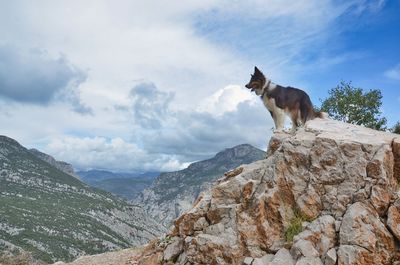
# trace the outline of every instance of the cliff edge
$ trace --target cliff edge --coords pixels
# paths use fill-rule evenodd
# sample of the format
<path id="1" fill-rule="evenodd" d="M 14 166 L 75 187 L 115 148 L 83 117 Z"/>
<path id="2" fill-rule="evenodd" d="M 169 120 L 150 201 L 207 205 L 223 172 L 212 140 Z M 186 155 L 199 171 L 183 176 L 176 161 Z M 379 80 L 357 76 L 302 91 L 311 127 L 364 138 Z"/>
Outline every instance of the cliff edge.
<path id="1" fill-rule="evenodd" d="M 210 190 L 201 194 L 191 210 L 180 216 L 175 222 L 174 228 L 165 238 L 154 241 L 125 260 L 125 264 L 146 265 L 170 264 L 183 265 L 198 264 L 245 265 L 346 265 L 388 265 L 397 264 L 400 260 L 400 201 L 398 189 L 398 182 L 400 178 L 400 136 L 330 120 L 317 119 L 309 122 L 294 135 L 283 133 L 276 134 L 271 138 L 266 159 L 239 167 L 220 178 Z"/>

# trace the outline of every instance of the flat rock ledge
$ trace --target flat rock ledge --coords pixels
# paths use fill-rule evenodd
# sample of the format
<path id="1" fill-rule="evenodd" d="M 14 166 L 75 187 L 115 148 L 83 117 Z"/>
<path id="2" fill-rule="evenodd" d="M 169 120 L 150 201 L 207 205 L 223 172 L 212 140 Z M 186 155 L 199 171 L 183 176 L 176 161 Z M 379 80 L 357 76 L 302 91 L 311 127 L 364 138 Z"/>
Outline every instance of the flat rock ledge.
<path id="1" fill-rule="evenodd" d="M 400 178 L 400 136 L 330 120 L 315 119 L 309 122 L 294 135 L 283 133 L 275 133 L 269 143 L 267 158 L 251 164 L 245 165 L 221 177 L 210 190 L 201 194 L 191 210 L 185 213 L 176 220 L 174 227 L 166 237 L 153 241 L 142 249 L 134 253 L 121 264 L 140 265 L 164 265 L 169 264 L 182 265 L 209 264 L 232 265 L 337 265 L 400 265 L 400 199 L 398 189 L 398 182 Z"/>

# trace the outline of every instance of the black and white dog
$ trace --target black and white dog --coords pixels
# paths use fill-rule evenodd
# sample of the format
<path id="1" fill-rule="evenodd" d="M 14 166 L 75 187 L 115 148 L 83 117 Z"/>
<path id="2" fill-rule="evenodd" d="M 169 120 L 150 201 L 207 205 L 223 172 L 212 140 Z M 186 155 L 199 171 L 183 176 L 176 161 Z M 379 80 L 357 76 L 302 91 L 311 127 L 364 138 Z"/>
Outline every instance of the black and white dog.
<path id="1" fill-rule="evenodd" d="M 327 114 L 323 112 L 319 112 L 315 111 L 312 104 L 309 96 L 303 91 L 299 89 L 291 87 L 283 87 L 272 82 L 255 66 L 254 74 L 251 75 L 251 79 L 246 86 L 246 88 L 250 89 L 260 96 L 265 106 L 269 111 L 274 121 L 275 125 L 276 131 L 283 131 L 286 115 L 290 116 L 292 123 L 292 128 L 291 132 L 294 133 L 301 123 L 304 125 L 307 121 L 316 118 L 326 118 Z"/>

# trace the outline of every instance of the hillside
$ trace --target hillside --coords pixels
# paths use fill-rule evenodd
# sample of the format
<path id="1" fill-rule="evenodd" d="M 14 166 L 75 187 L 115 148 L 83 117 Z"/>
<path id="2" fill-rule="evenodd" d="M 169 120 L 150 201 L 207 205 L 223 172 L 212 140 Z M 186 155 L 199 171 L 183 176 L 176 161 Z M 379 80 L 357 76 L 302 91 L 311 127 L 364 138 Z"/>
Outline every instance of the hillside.
<path id="1" fill-rule="evenodd" d="M 140 207 L 130 205 L 108 193 L 92 188 L 41 159 L 12 139 L 4 136 L 0 136 L 0 249 L 21 249 L 32 252 L 36 258 L 49 262 L 57 260 L 70 260 L 82 254 L 93 254 L 143 244 L 160 232 L 158 224 L 146 217 Z"/>
<path id="2" fill-rule="evenodd" d="M 131 200 L 137 197 L 142 191 L 150 186 L 159 174 L 158 172 L 132 173 L 117 173 L 101 170 L 92 170 L 88 171 L 80 171 L 76 173 L 81 177 L 82 181 L 94 187 L 110 192 L 118 196 L 127 200 Z"/>
<path id="3" fill-rule="evenodd" d="M 201 194 L 191 209 L 175 220 L 173 228 L 166 237 L 154 241 L 139 250 L 128 250 L 122 254 L 114 253 L 114 259 L 105 262 L 101 255 L 96 257 L 97 265 L 159 265 L 164 264 L 187 265 L 201 264 L 220 265 L 400 265 L 400 198 L 398 182 L 400 178 L 400 135 L 381 132 L 331 120 L 317 119 L 309 122 L 294 135 L 279 132 L 270 139 L 267 158 L 238 168 L 222 176 L 210 190 Z M 83 263 L 75 262 L 70 265 L 79 265 Z M 87 261 L 93 260 L 87 256 Z"/>
<path id="4" fill-rule="evenodd" d="M 243 164 L 247 164 L 264 158 L 266 153 L 248 144 L 244 144 L 223 150 L 210 159 L 193 163 L 188 168 L 174 172 L 162 173 L 154 182 L 150 187 L 142 192 L 135 202 L 144 207 L 154 219 L 159 220 L 167 229 L 172 225 L 172 221 L 185 211 L 191 208 L 194 201 L 202 191 L 206 190 L 211 187 L 214 181 L 225 172 L 230 170 Z"/>

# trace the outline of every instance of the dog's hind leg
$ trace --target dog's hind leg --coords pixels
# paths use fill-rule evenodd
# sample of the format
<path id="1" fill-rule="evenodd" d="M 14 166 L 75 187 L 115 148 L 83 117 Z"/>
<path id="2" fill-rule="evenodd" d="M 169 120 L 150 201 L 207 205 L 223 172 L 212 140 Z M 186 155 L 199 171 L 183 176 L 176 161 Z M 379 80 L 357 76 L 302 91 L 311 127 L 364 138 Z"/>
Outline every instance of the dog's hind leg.
<path id="1" fill-rule="evenodd" d="M 301 114 L 297 112 L 295 113 L 292 112 L 291 114 L 293 115 L 291 115 L 292 127 L 290 133 L 294 134 L 299 126 L 300 125 L 299 120 L 299 114 Z"/>

